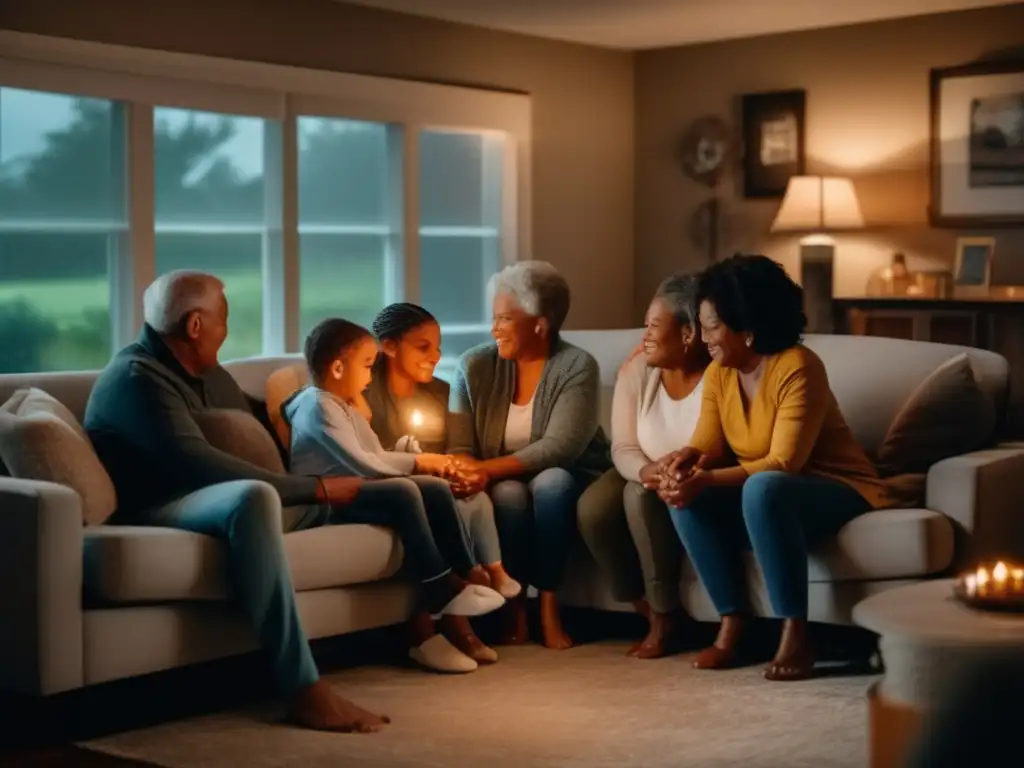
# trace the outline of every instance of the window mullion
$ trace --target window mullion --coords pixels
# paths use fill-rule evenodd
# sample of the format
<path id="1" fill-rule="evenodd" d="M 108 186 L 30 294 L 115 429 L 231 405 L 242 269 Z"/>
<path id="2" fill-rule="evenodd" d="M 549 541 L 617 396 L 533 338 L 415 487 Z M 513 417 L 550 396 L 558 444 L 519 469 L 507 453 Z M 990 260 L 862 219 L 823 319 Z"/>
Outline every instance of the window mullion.
<path id="1" fill-rule="evenodd" d="M 118 348 L 133 340 L 143 325 L 143 293 L 156 276 L 154 123 L 152 106 L 139 103 L 126 104 L 125 132 L 126 144 L 123 150 L 126 158 L 127 219 L 128 227 L 118 247 L 113 250 L 111 301 L 114 347 Z"/>
<path id="2" fill-rule="evenodd" d="M 298 349 L 298 280 L 297 189 L 297 158 L 295 121 L 292 115 L 286 115 L 283 121 L 264 121 L 264 160 L 265 178 L 263 257 L 263 335 L 263 354 L 277 355 Z"/>
<path id="3" fill-rule="evenodd" d="M 389 126 L 388 139 L 389 181 L 388 187 L 390 199 L 389 211 L 391 235 L 386 254 L 388 261 L 386 274 L 390 276 L 389 289 L 385 294 L 388 302 L 402 300 L 416 303 L 420 300 L 420 233 L 419 174 L 420 170 L 419 153 L 419 127 L 411 124 Z"/>

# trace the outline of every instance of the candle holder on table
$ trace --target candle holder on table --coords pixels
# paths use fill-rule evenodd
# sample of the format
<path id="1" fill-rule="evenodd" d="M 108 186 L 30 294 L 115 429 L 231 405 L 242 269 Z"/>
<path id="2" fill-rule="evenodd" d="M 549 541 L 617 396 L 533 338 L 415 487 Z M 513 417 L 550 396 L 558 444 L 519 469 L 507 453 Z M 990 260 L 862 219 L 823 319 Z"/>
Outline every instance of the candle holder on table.
<path id="1" fill-rule="evenodd" d="M 982 564 L 962 574 L 954 581 L 953 595 L 964 604 L 977 609 L 1024 613 L 1024 566 L 998 560 L 995 564 Z"/>

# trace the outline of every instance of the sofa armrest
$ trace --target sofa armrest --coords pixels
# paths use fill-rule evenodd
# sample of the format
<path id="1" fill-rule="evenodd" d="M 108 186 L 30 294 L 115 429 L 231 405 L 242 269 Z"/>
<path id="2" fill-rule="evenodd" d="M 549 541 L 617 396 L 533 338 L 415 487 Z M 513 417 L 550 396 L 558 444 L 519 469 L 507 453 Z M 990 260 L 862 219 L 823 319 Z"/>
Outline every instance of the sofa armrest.
<path id="1" fill-rule="evenodd" d="M 72 489 L 55 483 L 0 477 L 0 690 L 35 695 L 47 695 L 83 686 L 83 630 L 82 607 L 83 559 L 83 522 L 80 497 Z"/>
<path id="2" fill-rule="evenodd" d="M 961 567 L 994 557 L 1024 559 L 1024 448 L 999 447 L 949 458 L 936 463 L 928 470 L 926 485 L 926 508 L 946 515 L 954 523 L 957 540 L 954 566 Z"/>

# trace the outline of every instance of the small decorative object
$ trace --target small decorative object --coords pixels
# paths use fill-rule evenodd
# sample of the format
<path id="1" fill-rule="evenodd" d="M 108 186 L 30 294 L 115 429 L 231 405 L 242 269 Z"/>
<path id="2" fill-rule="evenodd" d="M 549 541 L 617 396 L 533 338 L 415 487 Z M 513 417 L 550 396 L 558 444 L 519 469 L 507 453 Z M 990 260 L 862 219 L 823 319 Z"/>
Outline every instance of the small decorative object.
<path id="1" fill-rule="evenodd" d="M 717 259 L 720 239 L 721 217 L 721 202 L 717 194 L 717 187 L 726 169 L 732 150 L 733 141 L 731 131 L 724 121 L 714 116 L 703 116 L 690 124 L 684 134 L 679 146 L 681 164 L 686 175 L 698 183 L 708 187 L 713 194 L 698 206 L 691 217 L 689 229 L 692 242 L 707 253 L 708 262 L 712 264 Z"/>
<path id="2" fill-rule="evenodd" d="M 831 333 L 833 329 L 833 266 L 835 243 L 832 232 L 864 228 L 864 222 L 852 180 L 837 177 L 795 176 L 789 182 L 784 199 L 771 228 L 772 232 L 801 232 L 800 249 L 801 285 L 803 289 L 808 333 Z"/>
<path id="3" fill-rule="evenodd" d="M 975 569 L 960 575 L 954 583 L 954 596 L 967 605 L 980 609 L 1019 612 L 1024 612 L 1024 567 L 1015 564 L 999 561 L 992 565 L 982 564 Z"/>
<path id="4" fill-rule="evenodd" d="M 1024 62 L 1002 61 L 931 70 L 931 171 L 932 181 L 930 215 L 934 226 L 955 228 L 970 227 L 1018 226 L 1024 223 Z"/>
<path id="5" fill-rule="evenodd" d="M 954 292 L 957 297 L 970 297 L 983 298 L 988 296 L 990 283 L 991 263 L 995 245 L 995 239 L 991 237 L 958 237 L 954 272 Z"/>
<path id="6" fill-rule="evenodd" d="M 743 168 L 744 194 L 746 198 L 781 198 L 785 193 L 790 179 L 805 173 L 805 115 L 806 93 L 803 89 L 778 92 L 750 94 L 742 96 Z"/>
<path id="7" fill-rule="evenodd" d="M 867 291 L 867 296 L 879 296 L 902 297 L 918 295 L 919 291 L 915 282 L 915 277 L 908 269 L 904 254 L 898 252 L 893 255 L 891 264 L 876 271 L 868 278 Z"/>

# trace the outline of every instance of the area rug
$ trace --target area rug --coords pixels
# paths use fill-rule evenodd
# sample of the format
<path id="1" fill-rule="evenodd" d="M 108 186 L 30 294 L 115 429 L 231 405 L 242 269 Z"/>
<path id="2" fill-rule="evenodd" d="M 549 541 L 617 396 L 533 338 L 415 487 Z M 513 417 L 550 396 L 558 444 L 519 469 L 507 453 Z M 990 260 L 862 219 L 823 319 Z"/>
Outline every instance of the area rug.
<path id="1" fill-rule="evenodd" d="M 601 643 L 558 653 L 533 646 L 500 649 L 501 662 L 467 675 L 441 676 L 416 670 L 380 666 L 351 669 L 329 677 L 342 691 L 366 707 L 392 716 L 393 723 L 374 735 L 341 735 L 306 732 L 279 724 L 280 707 L 268 704 L 116 735 L 85 743 L 89 749 L 175 768 L 242 766 L 250 768 L 365 766 L 473 766 L 480 768 L 627 766 L 743 766 L 747 768 L 858 768 L 866 764 L 866 691 L 875 677 L 831 675 L 800 683 L 769 683 L 762 678 L 760 666 L 722 672 L 694 671 L 687 655 L 646 662 L 625 657 L 622 643 Z"/>

